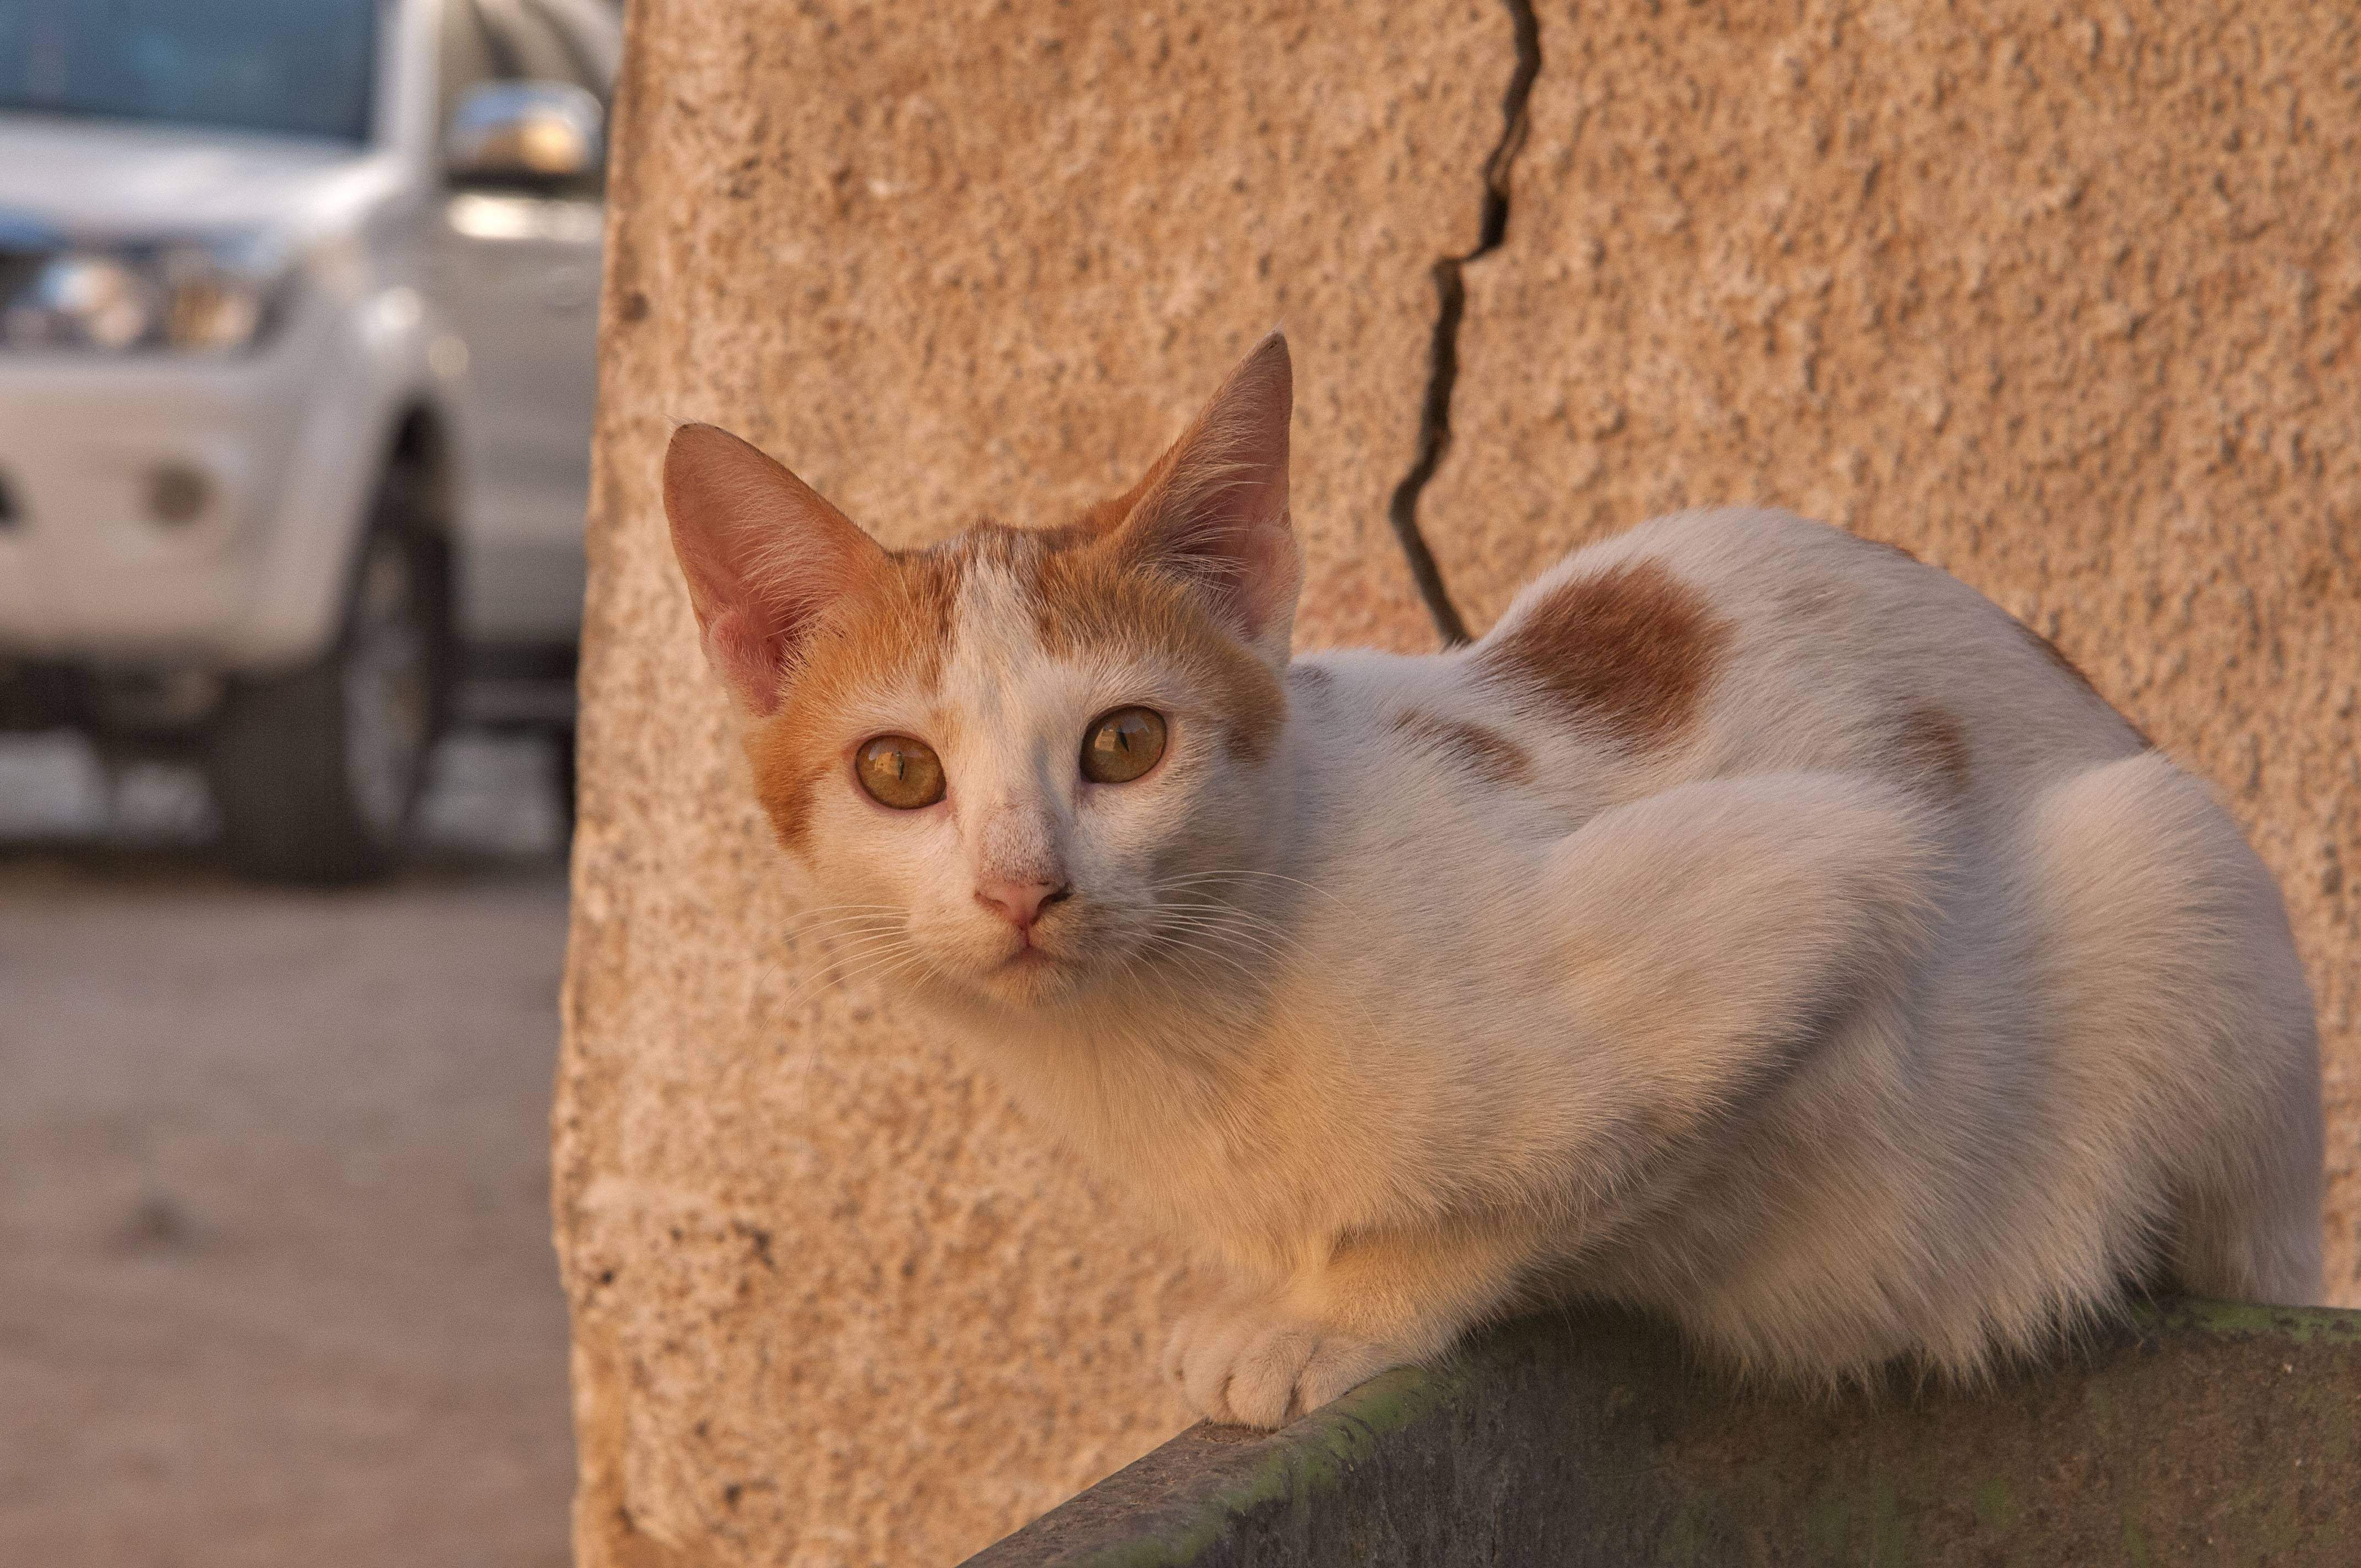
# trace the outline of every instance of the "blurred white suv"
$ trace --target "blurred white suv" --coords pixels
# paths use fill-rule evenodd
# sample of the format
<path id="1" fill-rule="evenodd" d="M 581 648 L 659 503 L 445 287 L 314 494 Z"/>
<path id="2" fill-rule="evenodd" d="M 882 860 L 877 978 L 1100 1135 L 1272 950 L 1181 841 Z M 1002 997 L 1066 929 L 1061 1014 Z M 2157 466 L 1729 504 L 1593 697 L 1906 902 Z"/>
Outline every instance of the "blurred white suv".
<path id="1" fill-rule="evenodd" d="M 619 21 L 607 0 L 0 0 L 0 729 L 74 726 L 115 751 L 182 751 L 205 764 L 233 861 L 250 873 L 317 882 L 367 876 L 393 861 L 465 666 L 491 718 L 569 724 L 593 394 L 604 113 L 619 55 Z"/>

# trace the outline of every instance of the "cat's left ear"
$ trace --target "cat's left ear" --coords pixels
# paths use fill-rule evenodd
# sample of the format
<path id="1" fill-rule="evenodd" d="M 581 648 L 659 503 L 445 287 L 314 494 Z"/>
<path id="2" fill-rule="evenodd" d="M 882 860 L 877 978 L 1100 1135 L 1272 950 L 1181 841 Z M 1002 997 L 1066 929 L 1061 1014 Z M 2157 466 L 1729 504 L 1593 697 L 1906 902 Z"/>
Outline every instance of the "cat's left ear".
<path id="1" fill-rule="evenodd" d="M 839 602 L 873 581 L 886 565 L 886 553 L 838 510 L 782 465 L 741 438 L 710 425 L 691 423 L 676 429 L 664 454 L 663 503 L 708 660 L 744 712 L 759 719 L 777 712 L 785 685 L 815 630 Z"/>
<path id="2" fill-rule="evenodd" d="M 1289 461 L 1292 396 L 1291 362 L 1283 332 L 1273 331 L 1235 368 L 1195 421 L 1151 470 L 1115 536 L 1119 546 L 1136 557 L 1177 572 L 1200 584 L 1225 621 L 1275 668 L 1286 663 L 1301 578 L 1300 559 L 1289 513 Z"/>

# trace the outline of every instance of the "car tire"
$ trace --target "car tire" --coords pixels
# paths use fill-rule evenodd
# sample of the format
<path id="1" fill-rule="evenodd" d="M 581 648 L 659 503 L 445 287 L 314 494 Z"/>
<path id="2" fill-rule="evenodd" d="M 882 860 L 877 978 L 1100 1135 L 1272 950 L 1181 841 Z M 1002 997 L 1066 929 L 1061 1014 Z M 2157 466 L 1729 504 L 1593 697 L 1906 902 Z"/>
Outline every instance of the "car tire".
<path id="1" fill-rule="evenodd" d="M 552 740 L 555 755 L 555 786 L 562 832 L 569 841 L 577 823 L 579 787 L 578 762 L 579 733 L 577 725 L 568 723 L 554 731 Z"/>
<path id="2" fill-rule="evenodd" d="M 284 674 L 239 681 L 228 694 L 208 737 L 208 771 L 229 861 L 236 872 L 258 880 L 317 885 L 356 883 L 382 875 L 399 860 L 434 744 L 445 728 L 456 661 L 448 544 L 424 520 L 425 475 L 398 469 L 381 485 L 350 581 L 344 621 L 334 647 L 314 663 Z"/>

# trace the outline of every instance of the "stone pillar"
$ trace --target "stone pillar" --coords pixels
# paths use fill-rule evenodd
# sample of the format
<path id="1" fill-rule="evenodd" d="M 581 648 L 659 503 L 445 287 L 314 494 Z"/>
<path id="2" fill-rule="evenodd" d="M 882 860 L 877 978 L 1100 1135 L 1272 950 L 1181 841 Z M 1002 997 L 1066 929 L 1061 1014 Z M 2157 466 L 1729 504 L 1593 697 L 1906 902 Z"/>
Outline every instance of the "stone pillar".
<path id="1" fill-rule="evenodd" d="M 1566 547 L 1692 500 L 1774 499 L 1944 564 L 2051 635 L 2159 741 L 2219 784 L 2286 885 L 2330 1049 L 2333 1290 L 2356 1290 L 2356 1005 L 2361 995 L 2361 43 L 2348 5 L 1255 5 L 874 6 L 838 0 L 634 0 L 617 139 L 584 677 L 583 796 L 555 1150 L 557 1235 L 574 1313 L 583 1564 L 950 1563 L 1154 1444 L 1184 1420 L 1148 1368 L 1180 1271 L 960 1063 L 797 925 L 800 905 L 749 799 L 721 696 L 703 671 L 655 497 L 657 455 L 675 422 L 711 419 L 764 444 L 891 543 L 921 543 L 981 516 L 1048 522 L 1129 481 L 1263 329 L 1289 327 L 1299 377 L 1295 500 L 1311 579 L 1301 641 L 1431 648 L 1435 635 L 1388 517 L 1404 480 L 1458 612 L 1479 632 L 1525 575 Z M 1526 136 L 1504 138 L 1503 93 L 1527 85 L 1521 28 L 1539 37 Z"/>
<path id="2" fill-rule="evenodd" d="M 712 420 L 766 445 L 891 544 L 924 543 L 982 517 L 1049 523 L 1130 484 L 1259 334 L 1283 323 L 1298 363 L 1296 499 L 1313 589 L 1301 625 L 1308 640 L 1431 648 L 1435 635 L 1387 522 L 1389 496 L 1418 458 L 1436 309 L 1432 269 L 1480 245 L 1487 173 L 1519 52 L 1499 0 L 1401 7 L 1331 4 L 951 6 L 635 0 L 618 117 L 583 689 L 583 785 L 555 1159 L 557 1234 L 572 1305 L 582 1482 L 576 1531 L 582 1563 L 952 1563 L 1177 1431 L 1187 1417 L 1151 1368 L 1180 1271 L 962 1064 L 797 926 L 798 900 L 752 803 L 721 695 L 702 666 L 657 499 L 658 456 L 675 422 Z"/>

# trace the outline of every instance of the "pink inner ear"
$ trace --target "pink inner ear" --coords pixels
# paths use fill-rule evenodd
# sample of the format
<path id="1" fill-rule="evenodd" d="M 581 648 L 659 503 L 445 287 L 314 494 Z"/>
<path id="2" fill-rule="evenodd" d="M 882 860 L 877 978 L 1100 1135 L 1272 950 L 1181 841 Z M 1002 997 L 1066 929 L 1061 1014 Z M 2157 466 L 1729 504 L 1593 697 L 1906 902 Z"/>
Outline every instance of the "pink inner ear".
<path id="1" fill-rule="evenodd" d="M 756 625 L 746 611 L 731 610 L 721 614 L 702 628 L 702 643 L 708 663 L 755 718 L 769 717 L 777 710 L 785 672 L 783 653 L 787 642 L 782 633 Z"/>
<path id="2" fill-rule="evenodd" d="M 665 456 L 663 493 L 676 554 L 698 620 L 708 660 L 745 710 L 758 718 L 775 713 L 788 672 L 816 621 L 843 597 L 859 590 L 885 562 L 885 553 L 831 505 L 759 449 L 710 425 L 687 425 L 675 432 Z"/>
<path id="3" fill-rule="evenodd" d="M 1158 464 L 1123 532 L 1139 554 L 1166 563 L 1201 580 L 1225 615 L 1250 641 L 1284 643 L 1298 584 L 1298 558 L 1288 513 L 1291 369 L 1284 337 L 1274 332 L 1237 367 L 1189 429 Z"/>

